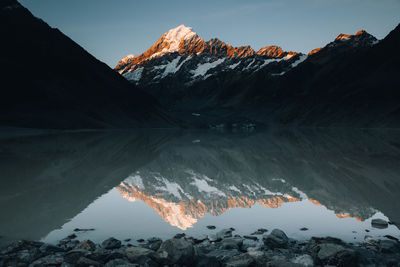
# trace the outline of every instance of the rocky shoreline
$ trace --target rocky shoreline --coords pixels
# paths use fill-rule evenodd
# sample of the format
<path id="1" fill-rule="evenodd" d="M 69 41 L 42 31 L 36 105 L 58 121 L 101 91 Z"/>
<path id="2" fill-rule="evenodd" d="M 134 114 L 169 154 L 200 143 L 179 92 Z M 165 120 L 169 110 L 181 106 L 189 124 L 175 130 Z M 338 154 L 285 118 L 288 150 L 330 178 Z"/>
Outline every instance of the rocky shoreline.
<path id="1" fill-rule="evenodd" d="M 111 237 L 100 244 L 96 244 L 89 240 L 77 241 L 77 235 L 73 234 L 63 239 L 56 245 L 35 241 L 22 240 L 9 245 L 0 251 L 0 266 L 94 266 L 119 267 L 148 266 L 236 266 L 347 266 L 400 266 L 400 244 L 397 238 L 388 236 L 383 240 L 376 240 L 366 235 L 363 243 L 345 243 L 339 239 L 330 237 L 322 238 L 314 237 L 307 241 L 301 241 L 288 238 L 284 232 L 278 229 L 270 231 L 261 228 L 250 235 L 241 236 L 234 233 L 235 229 L 228 228 L 200 238 L 186 236 L 183 232 L 166 241 L 156 237 L 138 240 L 134 246 L 129 239 L 121 241 Z M 209 226 L 211 230 L 213 226 Z"/>

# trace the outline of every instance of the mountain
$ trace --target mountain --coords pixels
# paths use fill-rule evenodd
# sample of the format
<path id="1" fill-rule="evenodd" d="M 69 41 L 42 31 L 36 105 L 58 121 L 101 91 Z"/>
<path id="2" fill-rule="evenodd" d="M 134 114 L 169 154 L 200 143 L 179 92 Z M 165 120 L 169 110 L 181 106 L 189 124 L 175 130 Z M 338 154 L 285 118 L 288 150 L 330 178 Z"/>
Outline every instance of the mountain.
<path id="1" fill-rule="evenodd" d="M 388 36 L 379 42 L 373 37 L 364 31 L 360 31 L 355 35 L 346 35 L 340 34 L 337 39 L 315 53 L 311 53 L 304 62 L 267 86 L 261 86 L 265 90 L 258 94 L 259 100 L 257 104 L 269 107 L 269 117 L 274 118 L 275 122 L 282 124 L 317 126 L 375 127 L 387 127 L 396 128 L 400 127 L 400 82 L 397 77 L 400 72 L 400 55 L 393 53 L 400 44 L 400 28 L 398 25 Z M 249 104 L 255 105 L 250 100 Z"/>
<path id="2" fill-rule="evenodd" d="M 63 129 L 98 128 L 165 127 L 170 127 L 173 123 L 154 98 L 132 85 L 103 63 L 99 61 L 58 30 L 50 27 L 44 22 L 33 15 L 16 1 L 12 0 L 1 0 L 0 5 L 0 34 L 3 40 L 0 44 L 1 62 L 0 70 L 1 76 L 0 119 L 0 126 Z"/>
<path id="3" fill-rule="evenodd" d="M 261 70 L 267 70 L 273 75 L 277 75 L 289 70 L 305 58 L 303 54 L 284 51 L 279 46 L 266 46 L 256 52 L 249 46 L 233 47 L 216 38 L 206 41 L 199 37 L 191 28 L 181 25 L 162 35 L 158 41 L 144 53 L 138 56 L 129 55 L 120 60 L 115 69 L 127 79 L 158 98 L 166 107 L 183 108 L 190 107 L 196 109 L 217 106 L 219 89 L 229 87 L 236 80 Z"/>
<path id="4" fill-rule="evenodd" d="M 121 60 L 115 69 L 127 79 L 154 96 L 176 116 L 189 124 L 205 127 L 237 127 L 234 125 L 268 125 L 273 124 L 303 126 L 381 127 L 400 127 L 399 111 L 399 93 L 400 83 L 396 77 L 399 72 L 399 56 L 395 53 L 387 55 L 388 51 L 395 51 L 399 32 L 398 27 L 382 41 L 362 30 L 353 35 L 339 34 L 337 38 L 324 47 L 315 49 L 306 55 L 294 52 L 287 52 L 276 46 L 265 47 L 256 52 L 249 46 L 233 47 L 217 39 L 206 42 L 188 27 L 182 25 L 167 32 L 148 50 L 140 56 L 130 56 Z"/>

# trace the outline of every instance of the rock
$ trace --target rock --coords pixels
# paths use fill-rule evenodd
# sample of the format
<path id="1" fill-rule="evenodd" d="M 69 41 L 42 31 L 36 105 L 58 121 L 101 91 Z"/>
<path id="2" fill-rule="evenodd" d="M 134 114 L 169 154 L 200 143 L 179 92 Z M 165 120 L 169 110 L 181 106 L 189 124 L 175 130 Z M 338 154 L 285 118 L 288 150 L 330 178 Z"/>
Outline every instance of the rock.
<path id="1" fill-rule="evenodd" d="M 264 236 L 263 239 L 264 244 L 269 247 L 274 248 L 285 248 L 288 246 L 288 242 L 289 240 L 285 233 L 281 230 L 277 229 L 274 229 L 268 236 Z"/>
<path id="2" fill-rule="evenodd" d="M 221 240 L 221 238 L 218 239 L 216 234 L 210 234 L 207 236 L 209 241 L 214 242 L 219 241 L 217 240 Z"/>
<path id="3" fill-rule="evenodd" d="M 225 238 L 232 237 L 232 231 L 233 231 L 235 230 L 231 230 L 234 228 L 230 228 L 226 229 L 223 229 L 220 231 L 216 233 L 216 237 L 217 239 L 221 239 Z"/>
<path id="4" fill-rule="evenodd" d="M 174 238 L 179 238 L 177 239 L 185 237 L 187 235 L 184 233 L 179 233 L 175 235 Z"/>
<path id="5" fill-rule="evenodd" d="M 261 246 L 260 242 L 250 239 L 244 239 L 242 244 L 241 249 L 244 251 L 249 251 L 249 248 L 253 248 L 257 250 L 261 248 Z"/>
<path id="6" fill-rule="evenodd" d="M 240 254 L 240 252 L 238 250 L 235 249 L 231 250 L 213 250 L 205 255 L 208 257 L 215 257 L 218 261 L 222 262 L 226 261 L 235 256 Z"/>
<path id="7" fill-rule="evenodd" d="M 138 239 L 137 242 L 142 243 L 146 240 L 143 239 Z"/>
<path id="8" fill-rule="evenodd" d="M 220 262 L 218 261 L 216 257 L 201 257 L 197 262 L 195 266 L 198 267 L 218 267 L 222 266 Z"/>
<path id="9" fill-rule="evenodd" d="M 265 233 L 266 232 L 268 232 L 268 230 L 264 228 L 261 228 L 256 231 L 251 234 L 254 235 L 261 235 Z"/>
<path id="10" fill-rule="evenodd" d="M 389 239 L 394 240 L 398 242 L 399 240 L 399 239 L 390 235 L 384 235 L 384 237 Z"/>
<path id="11" fill-rule="evenodd" d="M 371 226 L 375 228 L 382 229 L 384 229 L 388 227 L 388 222 L 382 219 L 373 219 L 371 222 Z"/>
<path id="12" fill-rule="evenodd" d="M 121 259 L 114 259 L 109 261 L 103 266 L 106 267 L 139 267 L 139 264 L 133 264 L 125 260 Z"/>
<path id="13" fill-rule="evenodd" d="M 255 241 L 259 239 L 255 236 L 244 235 L 243 237 L 246 239 L 248 239 L 255 240 Z"/>
<path id="14" fill-rule="evenodd" d="M 102 247 L 106 249 L 116 249 L 121 247 L 121 241 L 116 239 L 112 237 L 102 242 Z"/>
<path id="15" fill-rule="evenodd" d="M 264 266 L 273 267 L 299 267 L 303 266 L 303 265 L 296 263 L 290 262 L 289 260 L 285 259 L 274 259 L 270 261 Z"/>
<path id="16" fill-rule="evenodd" d="M 92 228 L 88 228 L 84 229 L 78 228 L 76 228 L 72 231 L 79 232 L 93 231 L 96 229 Z"/>
<path id="17" fill-rule="evenodd" d="M 88 252 L 87 250 L 77 249 L 75 251 L 75 249 L 68 252 L 64 255 L 64 261 L 68 263 L 74 264 L 78 261 L 80 257 L 85 256 Z"/>
<path id="18" fill-rule="evenodd" d="M 317 254 L 318 260 L 319 258 L 322 262 L 323 261 L 333 256 L 337 253 L 344 250 L 345 248 L 341 245 L 328 243 L 324 243 L 319 245 L 319 251 Z"/>
<path id="19" fill-rule="evenodd" d="M 147 258 L 153 259 L 157 259 L 158 257 L 157 253 L 150 249 L 139 247 L 130 247 L 125 250 L 125 255 L 129 261 L 133 263 L 137 263 L 141 262 L 146 261 Z"/>
<path id="20" fill-rule="evenodd" d="M 138 246 L 145 248 L 150 249 L 154 251 L 157 251 L 161 245 L 162 244 L 162 240 L 160 239 L 153 238 L 148 240 L 151 240 L 146 242 L 148 243 L 142 244 L 141 244 Z"/>
<path id="21" fill-rule="evenodd" d="M 58 255 L 49 255 L 38 259 L 29 265 L 30 267 L 34 267 L 51 266 L 58 266 L 62 264 L 64 260 L 64 259 L 62 256 Z"/>
<path id="22" fill-rule="evenodd" d="M 244 241 L 240 238 L 226 238 L 221 241 L 222 246 L 220 247 L 223 249 L 239 249 L 241 246 L 243 242 Z"/>
<path id="23" fill-rule="evenodd" d="M 300 264 L 303 266 L 314 266 L 314 262 L 311 256 L 307 254 L 302 254 L 304 255 L 300 255 L 292 259 L 291 262 L 295 263 Z"/>
<path id="24" fill-rule="evenodd" d="M 381 240 L 379 245 L 380 245 L 381 252 L 386 253 L 395 253 L 400 252 L 399 249 L 399 243 L 397 241 L 391 240 Z"/>
<path id="25" fill-rule="evenodd" d="M 327 265 L 340 266 L 346 267 L 347 266 L 358 266 L 358 260 L 357 255 L 353 250 L 349 250 L 347 249 L 337 253 L 334 257 L 329 258 L 328 262 L 327 260 Z"/>
<path id="26" fill-rule="evenodd" d="M 101 264 L 99 262 L 89 259 L 85 257 L 80 257 L 76 263 L 76 266 L 78 267 L 95 266 L 100 266 Z"/>
<path id="27" fill-rule="evenodd" d="M 210 225 L 206 226 L 206 227 L 211 230 L 216 229 L 216 227 L 212 225 Z"/>
<path id="28" fill-rule="evenodd" d="M 90 251 L 94 251 L 96 248 L 96 247 L 95 243 L 90 240 L 84 240 L 80 242 L 75 248 L 76 249 L 82 249 Z"/>
<path id="29" fill-rule="evenodd" d="M 40 247 L 40 251 L 47 254 L 57 252 L 63 252 L 66 251 L 62 248 L 54 245 L 48 244 L 44 244 Z"/>
<path id="30" fill-rule="evenodd" d="M 299 229 L 301 230 L 299 231 L 305 231 L 310 230 L 308 228 L 304 227 Z"/>
<path id="31" fill-rule="evenodd" d="M 72 234 L 66 237 L 70 239 L 74 239 L 78 236 L 76 234 Z"/>
<path id="32" fill-rule="evenodd" d="M 160 247 L 158 251 L 159 252 L 166 252 L 167 254 L 168 261 L 173 264 L 189 264 L 189 265 L 193 263 L 195 254 L 193 245 L 188 241 L 184 239 L 177 239 L 173 238 L 175 239 L 170 239 L 163 242 Z"/>
<path id="33" fill-rule="evenodd" d="M 123 258 L 125 255 L 125 251 L 120 249 L 121 250 L 110 250 L 98 247 L 97 247 L 95 251 L 90 253 L 91 254 L 84 256 L 86 257 L 96 261 L 102 262 L 106 262 L 110 261 L 114 259 Z"/>
<path id="34" fill-rule="evenodd" d="M 131 238 L 128 238 L 124 240 L 124 242 L 128 242 L 131 241 Z"/>
<path id="35" fill-rule="evenodd" d="M 104 266 L 105 267 L 139 267 L 139 264 L 133 264 L 125 260 L 121 259 L 114 259 L 112 260 L 107 262 Z"/>
<path id="36" fill-rule="evenodd" d="M 22 250 L 17 252 L 16 259 L 17 257 L 19 261 L 26 263 L 30 263 L 36 260 L 42 256 L 43 256 L 41 252 L 38 248 L 35 247 L 33 248 Z"/>
<path id="37" fill-rule="evenodd" d="M 231 257 L 232 258 L 226 261 L 224 266 L 231 267 L 245 267 L 250 266 L 255 263 L 255 259 L 248 254 L 246 253 Z"/>

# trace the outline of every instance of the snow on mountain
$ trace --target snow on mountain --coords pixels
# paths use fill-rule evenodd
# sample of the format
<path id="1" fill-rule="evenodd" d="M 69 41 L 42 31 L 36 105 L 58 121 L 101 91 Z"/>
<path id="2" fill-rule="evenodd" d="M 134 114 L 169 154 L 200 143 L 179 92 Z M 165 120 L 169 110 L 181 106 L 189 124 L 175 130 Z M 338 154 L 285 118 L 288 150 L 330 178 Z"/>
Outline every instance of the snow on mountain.
<path id="1" fill-rule="evenodd" d="M 204 80 L 222 71 L 227 72 L 257 71 L 263 68 L 270 63 L 282 60 L 290 60 L 300 53 L 283 51 L 279 46 L 268 46 L 261 48 L 257 53 L 249 46 L 234 47 L 216 38 L 214 38 L 206 42 L 194 32 L 192 28 L 181 25 L 164 33 L 155 44 L 142 54 L 138 56 L 133 55 L 129 55 L 121 59 L 118 63 L 115 69 L 126 78 L 130 81 L 144 85 L 150 83 L 158 82 L 171 75 L 179 76 L 183 84 Z M 283 64 L 285 67 L 290 66 L 290 64 Z M 284 71 L 283 69 L 278 72 Z"/>

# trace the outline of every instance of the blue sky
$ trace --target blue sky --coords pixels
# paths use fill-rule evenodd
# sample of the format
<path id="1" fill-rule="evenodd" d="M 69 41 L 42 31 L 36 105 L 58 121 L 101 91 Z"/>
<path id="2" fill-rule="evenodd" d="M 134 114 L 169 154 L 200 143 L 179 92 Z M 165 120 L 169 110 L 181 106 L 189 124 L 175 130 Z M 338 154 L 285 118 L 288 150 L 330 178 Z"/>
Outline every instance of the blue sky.
<path id="1" fill-rule="evenodd" d="M 400 0 L 236 0 L 204 0 L 200 1 L 178 0 L 161 1 L 121 0 L 71 0 L 65 1 L 43 0 L 20 0 L 34 15 L 44 20 L 52 26 L 58 28 L 96 57 L 113 68 L 120 58 L 128 54 L 140 54 L 153 44 L 164 32 L 181 24 L 192 27 L 206 41 L 214 37 L 235 46 L 250 45 L 256 50 L 267 45 L 279 45 L 285 50 L 308 52 L 314 48 L 320 47 L 331 41 L 340 33 L 353 34 L 359 30 L 364 29 L 379 39 L 383 38 L 396 26 L 400 23 Z"/>

